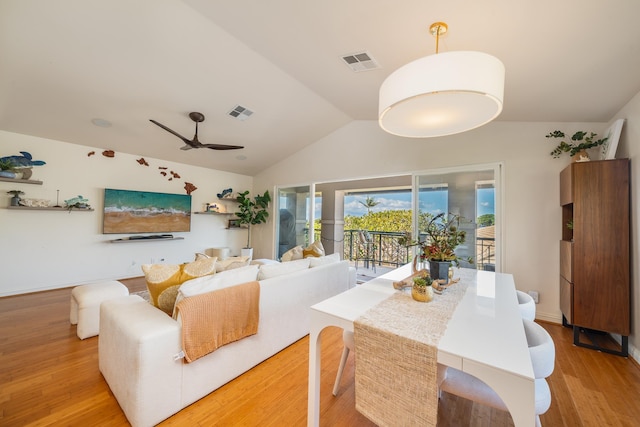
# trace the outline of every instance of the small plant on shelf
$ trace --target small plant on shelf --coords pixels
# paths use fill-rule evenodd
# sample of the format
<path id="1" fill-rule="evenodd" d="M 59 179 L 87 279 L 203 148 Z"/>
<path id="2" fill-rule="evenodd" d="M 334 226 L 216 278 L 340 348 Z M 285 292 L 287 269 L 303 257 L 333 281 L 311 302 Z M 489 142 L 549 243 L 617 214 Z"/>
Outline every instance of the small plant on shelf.
<path id="1" fill-rule="evenodd" d="M 596 139 L 597 135 L 596 133 L 590 132 L 578 131 L 573 134 L 570 142 L 563 140 L 556 146 L 550 154 L 555 158 L 559 158 L 563 153 L 568 152 L 571 158 L 582 151 L 602 145 L 607 141 L 607 137 L 599 139 Z M 546 138 L 567 138 L 563 131 L 556 130 L 546 135 Z"/>

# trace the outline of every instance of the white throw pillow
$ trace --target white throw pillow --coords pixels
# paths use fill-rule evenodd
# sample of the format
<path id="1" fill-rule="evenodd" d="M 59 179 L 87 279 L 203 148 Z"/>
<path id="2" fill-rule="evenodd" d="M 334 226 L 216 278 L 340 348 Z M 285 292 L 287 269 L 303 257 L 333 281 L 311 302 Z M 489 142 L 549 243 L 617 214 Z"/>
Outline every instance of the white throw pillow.
<path id="1" fill-rule="evenodd" d="M 294 260 L 298 260 L 303 258 L 303 247 L 300 245 L 289 250 L 282 255 L 281 260 L 283 262 L 289 262 Z"/>
<path id="2" fill-rule="evenodd" d="M 247 256 L 240 256 L 236 257 L 230 257 L 223 260 L 218 260 L 215 264 L 216 272 L 220 272 L 229 270 L 243 267 L 249 265 L 251 259 Z"/>
<path id="3" fill-rule="evenodd" d="M 341 261 L 339 253 L 334 253 L 332 254 L 320 257 L 309 257 L 310 263 L 310 268 L 316 267 L 322 265 L 323 265 L 340 262 Z"/>
<path id="4" fill-rule="evenodd" d="M 302 259 L 278 264 L 261 265 L 258 274 L 258 280 L 263 280 L 291 273 L 297 271 L 307 269 L 309 268 L 310 260 L 309 258 Z"/>

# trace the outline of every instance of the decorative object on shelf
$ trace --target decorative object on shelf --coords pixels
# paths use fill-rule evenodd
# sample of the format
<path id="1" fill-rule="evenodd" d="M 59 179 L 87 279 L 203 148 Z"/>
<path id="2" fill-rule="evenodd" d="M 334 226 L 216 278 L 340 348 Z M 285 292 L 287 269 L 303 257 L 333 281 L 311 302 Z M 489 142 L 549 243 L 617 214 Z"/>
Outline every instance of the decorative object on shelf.
<path id="1" fill-rule="evenodd" d="M 389 75 L 380 87 L 379 96 L 379 122 L 382 129 L 391 134 L 408 137 L 433 137 L 449 135 L 467 131 L 483 125 L 493 120 L 501 113 L 503 106 L 505 67 L 499 59 L 485 53 L 473 51 L 459 51 L 439 53 L 439 38 L 448 31 L 447 23 L 437 22 L 430 26 L 429 31 L 436 39 L 436 53 L 410 62 Z"/>
<path id="2" fill-rule="evenodd" d="M 240 225 L 246 225 L 248 230 L 247 235 L 247 243 L 246 248 L 250 248 L 251 229 L 251 225 L 257 225 L 266 222 L 269 215 L 267 209 L 271 198 L 268 190 L 262 195 L 259 194 L 255 196 L 253 200 L 249 197 L 249 190 L 239 193 L 236 199 L 239 204 L 239 211 L 235 213 Z"/>
<path id="3" fill-rule="evenodd" d="M 57 191 L 56 200 L 56 205 L 53 206 L 55 207 L 62 207 L 59 204 L 59 194 L 60 190 L 55 190 Z"/>
<path id="4" fill-rule="evenodd" d="M 21 199 L 20 196 L 21 195 L 25 193 L 19 190 L 11 190 L 7 192 L 7 194 L 11 194 L 13 196 L 10 201 L 10 206 L 20 206 Z"/>
<path id="5" fill-rule="evenodd" d="M 32 175 L 32 166 L 41 166 L 46 164 L 46 162 L 39 160 L 33 160 L 32 156 L 29 152 L 21 151 L 19 155 L 8 156 L 0 158 L 0 162 L 5 161 L 10 161 L 13 165 L 12 171 L 15 172 L 22 173 L 22 179 L 28 180 Z"/>
<path id="6" fill-rule="evenodd" d="M 80 209 L 89 209 L 90 207 L 88 204 L 88 199 L 85 198 L 81 195 L 77 195 L 79 196 L 64 201 L 65 204 L 65 208 L 69 210 L 70 212 L 73 208 Z"/>
<path id="7" fill-rule="evenodd" d="M 232 188 L 230 188 L 223 190 L 221 193 L 217 193 L 217 197 L 220 199 L 233 199 L 234 197 Z"/>
<path id="8" fill-rule="evenodd" d="M 623 125 L 625 120 L 623 119 L 617 119 L 605 132 L 606 138 L 606 142 L 602 146 L 602 159 L 609 160 L 614 159 L 616 152 Z"/>
<path id="9" fill-rule="evenodd" d="M 102 155 L 106 157 L 111 158 L 115 157 L 115 152 L 112 150 L 104 150 L 102 153 Z"/>
<path id="10" fill-rule="evenodd" d="M 247 228 L 247 226 L 241 224 L 239 219 L 232 219 L 228 220 L 228 227 L 226 227 L 230 229 Z"/>
<path id="11" fill-rule="evenodd" d="M 43 208 L 50 207 L 51 205 L 51 201 L 43 199 L 26 199 L 22 198 L 20 202 L 20 205 L 27 207 L 32 207 Z"/>
<path id="12" fill-rule="evenodd" d="M 413 278 L 413 282 L 411 294 L 413 299 L 420 302 L 429 302 L 433 300 L 434 294 L 432 286 L 434 280 L 427 274 L 419 276 Z"/>
<path id="13" fill-rule="evenodd" d="M 0 161 L 0 177 L 8 178 L 11 179 L 15 179 L 16 177 L 15 168 L 15 164 L 11 159 L 1 158 Z"/>
<path id="14" fill-rule="evenodd" d="M 184 188 L 186 192 L 186 194 L 190 195 L 193 191 L 197 190 L 197 187 L 191 183 L 189 182 L 185 182 Z"/>
<path id="15" fill-rule="evenodd" d="M 432 279 L 437 280 L 444 280 L 446 284 L 449 279 L 449 264 L 459 265 L 460 258 L 455 254 L 455 248 L 466 241 L 466 232 L 459 229 L 460 222 L 465 219 L 459 215 L 440 213 L 432 218 L 427 224 L 425 232 L 426 235 L 425 240 L 412 242 L 407 246 L 418 246 L 421 252 L 417 255 L 420 259 L 418 262 L 428 261 L 430 265 L 430 274 Z M 472 265 L 473 259 L 470 257 L 462 259 Z M 435 263 L 443 263 L 444 265 L 437 264 Z"/>
<path id="16" fill-rule="evenodd" d="M 592 132 L 588 133 L 583 131 L 579 131 L 574 133 L 571 138 L 571 142 L 561 141 L 553 150 L 550 154 L 555 158 L 559 158 L 563 153 L 568 152 L 570 157 L 578 156 L 573 160 L 579 162 L 591 160 L 586 150 L 603 145 L 607 141 L 607 137 L 596 140 L 597 134 Z M 546 138 L 567 138 L 563 131 L 556 130 L 546 135 Z"/>
<path id="17" fill-rule="evenodd" d="M 205 211 L 208 212 L 222 213 L 226 213 L 226 209 L 225 206 L 214 202 L 210 202 L 212 203 L 206 203 Z"/>

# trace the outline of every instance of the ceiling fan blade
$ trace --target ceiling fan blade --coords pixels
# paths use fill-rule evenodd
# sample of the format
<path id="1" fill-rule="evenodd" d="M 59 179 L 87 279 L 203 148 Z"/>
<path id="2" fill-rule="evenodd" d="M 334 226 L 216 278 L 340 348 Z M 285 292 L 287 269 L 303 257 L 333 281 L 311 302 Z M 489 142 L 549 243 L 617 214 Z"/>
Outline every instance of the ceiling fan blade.
<path id="1" fill-rule="evenodd" d="M 154 120 L 150 119 L 151 122 L 165 130 L 170 133 L 178 137 L 179 138 L 189 146 L 194 147 L 195 147 L 193 141 L 189 140 L 171 129 L 158 122 Z"/>
<path id="2" fill-rule="evenodd" d="M 242 149 L 245 147 L 243 146 L 232 145 L 214 144 L 202 144 L 201 146 L 209 148 L 215 150 L 227 150 Z"/>

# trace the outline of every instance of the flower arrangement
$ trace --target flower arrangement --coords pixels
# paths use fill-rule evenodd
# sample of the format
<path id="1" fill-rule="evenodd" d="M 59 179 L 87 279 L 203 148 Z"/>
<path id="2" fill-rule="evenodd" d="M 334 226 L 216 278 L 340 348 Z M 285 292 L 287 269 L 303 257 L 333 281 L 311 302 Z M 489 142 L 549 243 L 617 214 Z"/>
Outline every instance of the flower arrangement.
<path id="1" fill-rule="evenodd" d="M 608 137 L 594 140 L 598 135 L 592 132 L 588 133 L 583 131 L 579 131 L 574 133 L 571 138 L 571 142 L 561 141 L 550 154 L 555 158 L 559 158 L 562 153 L 568 152 L 571 158 L 572 157 L 584 150 L 602 145 L 607 141 Z M 546 138 L 566 138 L 564 132 L 556 130 L 546 135 Z"/>
<path id="2" fill-rule="evenodd" d="M 432 218 L 428 223 L 425 232 L 426 236 L 425 240 L 415 242 L 411 245 L 419 246 L 421 261 L 427 260 L 434 261 L 451 261 L 454 265 L 459 266 L 459 258 L 454 252 L 456 247 L 465 242 L 466 238 L 466 232 L 459 229 L 460 222 L 464 219 L 460 215 L 440 213 Z M 474 259 L 470 258 L 463 259 L 472 264 Z"/>

